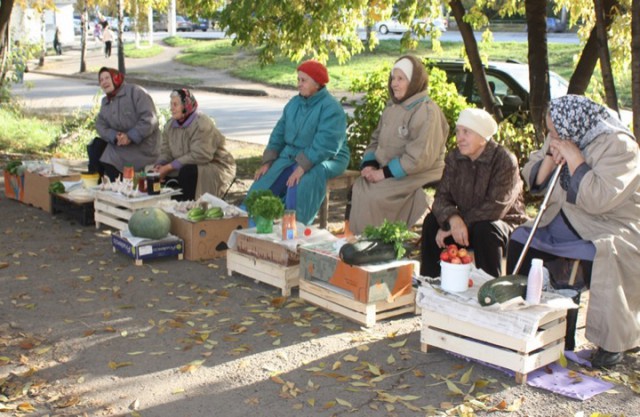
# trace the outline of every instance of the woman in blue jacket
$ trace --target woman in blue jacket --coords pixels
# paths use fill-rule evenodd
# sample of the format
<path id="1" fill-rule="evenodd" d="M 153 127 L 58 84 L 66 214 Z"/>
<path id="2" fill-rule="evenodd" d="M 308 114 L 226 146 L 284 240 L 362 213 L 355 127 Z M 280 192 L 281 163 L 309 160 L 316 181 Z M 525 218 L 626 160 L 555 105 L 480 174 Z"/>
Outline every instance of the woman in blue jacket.
<path id="1" fill-rule="evenodd" d="M 256 171 L 254 183 L 249 191 L 269 189 L 276 195 L 284 199 L 286 209 L 296 209 L 296 220 L 308 225 L 312 223 L 325 196 L 326 183 L 328 179 L 341 175 L 347 168 L 350 157 L 346 139 L 346 115 L 341 105 L 327 90 L 325 86 L 330 80 L 326 67 L 317 61 L 309 60 L 298 66 L 298 88 L 299 94 L 288 102 L 270 137 L 262 158 L 262 166 Z"/>

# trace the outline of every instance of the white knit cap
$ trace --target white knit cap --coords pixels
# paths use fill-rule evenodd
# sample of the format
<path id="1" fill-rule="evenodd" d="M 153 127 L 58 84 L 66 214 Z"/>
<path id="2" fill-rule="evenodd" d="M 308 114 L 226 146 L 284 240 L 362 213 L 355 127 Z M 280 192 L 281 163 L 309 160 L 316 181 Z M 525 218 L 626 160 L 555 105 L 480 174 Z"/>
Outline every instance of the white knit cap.
<path id="1" fill-rule="evenodd" d="M 392 72 L 396 69 L 400 69 L 405 75 L 410 82 L 412 78 L 413 68 L 413 63 L 407 58 L 403 58 L 396 62 L 393 67 Z"/>
<path id="2" fill-rule="evenodd" d="M 460 112 L 456 125 L 464 126 L 472 130 L 488 140 L 497 132 L 497 124 L 491 115 L 491 114 L 482 109 L 474 108 L 467 108 Z"/>

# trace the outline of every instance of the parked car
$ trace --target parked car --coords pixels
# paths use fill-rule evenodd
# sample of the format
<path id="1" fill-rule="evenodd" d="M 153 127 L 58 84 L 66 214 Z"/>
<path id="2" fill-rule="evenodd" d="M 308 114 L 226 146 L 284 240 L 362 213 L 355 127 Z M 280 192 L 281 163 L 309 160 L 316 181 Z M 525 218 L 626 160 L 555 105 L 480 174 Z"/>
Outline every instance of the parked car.
<path id="1" fill-rule="evenodd" d="M 193 24 L 193 28 L 194 30 L 198 30 L 207 31 L 209 28 L 209 19 L 199 18 Z"/>
<path id="2" fill-rule="evenodd" d="M 194 30 L 192 23 L 183 16 L 177 15 L 176 18 L 176 31 L 189 31 L 189 32 Z"/>
<path id="3" fill-rule="evenodd" d="M 496 98 L 502 105 L 502 111 L 504 116 L 525 112 L 529 110 L 529 66 L 526 64 L 510 62 L 490 62 L 485 68 L 487 80 Z M 473 78 L 472 72 L 464 67 L 464 61 L 434 61 L 434 66 L 445 71 L 447 75 L 448 81 L 455 84 L 459 94 L 465 97 L 468 103 L 481 107 L 482 102 Z M 553 71 L 549 71 L 549 78 L 551 99 L 557 98 L 566 95 L 569 82 Z"/>
<path id="4" fill-rule="evenodd" d="M 164 31 L 168 31 L 168 20 L 166 15 L 162 14 L 158 14 L 154 12 L 153 17 L 153 31 L 155 32 Z"/>
<path id="5" fill-rule="evenodd" d="M 127 16 L 126 15 L 123 19 L 123 30 L 129 32 L 127 31 L 131 31 L 134 27 L 135 23 L 133 19 Z"/>
<path id="6" fill-rule="evenodd" d="M 399 22 L 397 18 L 393 18 L 388 20 L 377 22 L 374 26 L 374 30 L 378 31 L 380 34 L 395 33 L 402 34 L 412 29 L 403 23 Z M 439 17 L 437 18 L 428 20 L 422 19 L 414 19 L 414 25 L 422 26 L 424 25 L 428 32 L 434 28 L 444 32 L 448 29 L 448 22 L 445 18 Z"/>

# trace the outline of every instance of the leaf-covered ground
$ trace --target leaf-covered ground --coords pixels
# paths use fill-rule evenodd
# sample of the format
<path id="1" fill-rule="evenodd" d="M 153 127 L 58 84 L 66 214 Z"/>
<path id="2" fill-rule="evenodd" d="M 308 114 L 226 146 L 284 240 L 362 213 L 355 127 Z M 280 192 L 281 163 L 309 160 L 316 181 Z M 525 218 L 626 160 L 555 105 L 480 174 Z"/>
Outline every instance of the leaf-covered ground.
<path id="1" fill-rule="evenodd" d="M 420 318 L 410 315 L 382 322 L 368 329 L 303 302 L 295 296 L 283 299 L 277 290 L 239 275 L 228 276 L 224 260 L 197 262 L 160 259 L 136 267 L 131 259 L 112 251 L 108 231 L 78 225 L 65 216 L 54 216 L 1 197 L 0 211 L 0 411 L 7 416 L 149 416 L 157 417 L 262 416 L 366 416 L 485 415 L 494 411 L 515 416 L 588 416 L 594 413 L 633 417 L 640 410 L 638 354 L 627 354 L 625 365 L 603 375 L 617 383 L 615 390 L 582 402 L 521 385 L 500 371 L 432 349 L 427 354 L 420 352 Z"/>

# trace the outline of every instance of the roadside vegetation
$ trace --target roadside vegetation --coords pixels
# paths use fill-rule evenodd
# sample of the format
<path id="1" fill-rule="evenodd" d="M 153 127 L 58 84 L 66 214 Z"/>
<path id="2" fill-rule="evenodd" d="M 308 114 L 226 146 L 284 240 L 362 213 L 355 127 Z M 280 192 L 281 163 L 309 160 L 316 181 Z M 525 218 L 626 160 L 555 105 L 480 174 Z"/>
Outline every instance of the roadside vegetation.
<path id="1" fill-rule="evenodd" d="M 124 53 L 127 58 L 139 59 L 140 58 L 148 58 L 156 56 L 161 54 L 164 50 L 163 46 L 156 44 L 150 45 L 147 43 L 141 43 L 139 48 L 136 48 L 134 43 L 124 43 Z"/>
<path id="2" fill-rule="evenodd" d="M 232 40 L 196 40 L 173 37 L 164 39 L 167 45 L 186 48 L 176 59 L 185 64 L 219 70 L 227 70 L 232 75 L 236 77 L 279 87 L 295 88 L 295 71 L 297 64 L 284 57 L 277 58 L 274 63 L 264 67 L 259 63 L 259 48 L 244 48 L 232 45 Z M 330 71 L 332 91 L 349 91 L 354 79 L 376 68 L 391 63 L 405 52 L 432 59 L 462 59 L 463 49 L 463 42 L 440 42 L 441 52 L 434 51 L 432 40 L 420 41 L 417 49 L 413 51 L 404 50 L 398 40 L 382 40 L 373 52 L 367 52 L 353 56 L 345 65 L 340 65 L 334 56 L 327 63 Z M 566 79 L 570 78 L 574 70 L 574 61 L 583 48 L 577 44 L 549 43 L 548 48 L 549 68 Z M 499 61 L 514 60 L 527 63 L 527 49 L 522 43 L 510 42 L 494 42 L 481 45 L 481 53 L 491 60 Z M 629 107 L 631 102 L 630 87 L 631 74 L 629 69 L 616 83 L 621 101 L 625 107 Z M 590 95 L 597 95 L 594 84 L 590 90 Z M 598 69 L 592 80 L 601 79 Z"/>

